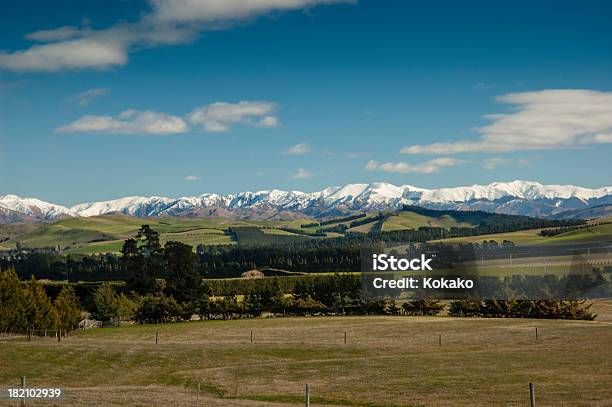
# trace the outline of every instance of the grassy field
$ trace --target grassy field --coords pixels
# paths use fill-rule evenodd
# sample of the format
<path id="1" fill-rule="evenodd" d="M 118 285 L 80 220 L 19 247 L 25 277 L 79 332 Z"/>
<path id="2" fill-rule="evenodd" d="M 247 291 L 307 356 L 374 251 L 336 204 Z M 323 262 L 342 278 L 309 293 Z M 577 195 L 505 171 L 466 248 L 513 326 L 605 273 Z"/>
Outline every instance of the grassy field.
<path id="1" fill-rule="evenodd" d="M 228 228 L 235 227 L 254 227 L 261 228 L 265 235 L 275 235 L 278 239 L 286 240 L 290 237 L 303 239 L 305 235 L 281 228 L 299 229 L 306 233 L 314 233 L 320 229 L 332 228 L 342 225 L 349 227 L 352 221 L 340 221 L 320 226 L 299 227 L 314 221 L 306 219 L 287 221 L 250 221 L 221 218 L 205 218 L 191 219 L 171 217 L 163 218 L 139 218 L 117 215 L 106 215 L 87 218 L 72 218 L 50 223 L 34 225 L 0 225 L 0 250 L 14 249 L 18 241 L 24 247 L 59 247 L 67 254 L 87 254 L 119 251 L 124 240 L 135 235 L 141 225 L 148 224 L 159 233 L 162 243 L 173 240 L 196 246 L 200 244 L 231 244 L 236 242 Z M 540 229 L 451 239 L 445 241 L 481 242 L 485 240 L 510 240 L 517 244 L 525 245 L 547 243 L 586 242 L 612 238 L 612 223 L 594 225 L 585 229 L 571 231 L 552 237 L 543 237 L 539 235 Z M 383 221 L 382 230 L 389 231 L 419 228 L 423 226 L 438 227 L 471 227 L 475 220 L 459 221 L 450 215 L 428 216 L 409 211 L 401 211 Z M 375 212 L 357 221 L 370 221 L 347 230 L 350 232 L 368 233 L 380 225 Z M 341 233 L 329 232 L 326 237 L 338 237 Z M 267 240 L 272 240 L 273 236 L 268 236 Z"/>
<path id="2" fill-rule="evenodd" d="M 545 244 L 555 244 L 569 242 L 580 242 L 599 241 L 607 239 L 612 239 L 612 222 L 606 224 L 594 225 L 587 228 L 563 233 L 550 237 L 544 237 L 540 235 L 541 229 L 535 229 L 504 233 L 446 239 L 440 240 L 446 242 L 482 242 L 486 240 L 493 240 L 502 243 L 505 239 L 520 245 Z"/>
<path id="3" fill-rule="evenodd" d="M 61 386 L 67 390 L 61 406 L 167 406 L 302 406 L 304 383 L 312 384 L 312 406 L 528 406 L 528 382 L 535 382 L 538 406 L 612 406 L 612 302 L 597 302 L 594 308 L 599 315 L 596 321 L 529 320 L 521 319 L 464 319 L 441 317 L 361 317 L 266 318 L 251 320 L 194 322 L 153 326 L 131 326 L 83 331 L 58 343 L 52 339 L 37 338 L 28 343 L 24 338 L 0 339 L 0 387 L 16 385 L 24 374 L 30 386 Z M 538 326 L 539 340 L 535 341 L 534 328 Z M 198 381 L 201 385 L 201 396 L 196 395 Z M 159 333 L 159 344 L 155 344 L 155 331 Z M 438 345 L 439 333 L 442 337 L 442 346 Z M 249 343 L 252 330 L 254 341 Z"/>
<path id="4" fill-rule="evenodd" d="M 425 226 L 432 227 L 442 227 L 446 228 L 455 227 L 470 227 L 474 225 L 466 222 L 459 222 L 449 215 L 446 214 L 436 218 L 437 217 L 426 216 L 412 212 L 401 212 L 396 216 L 391 216 L 384 222 L 382 230 L 385 231 L 401 230 L 406 229 L 414 229 Z"/>
<path id="5" fill-rule="evenodd" d="M 229 227 L 242 226 L 277 226 L 278 222 L 255 222 L 217 218 L 190 219 L 178 218 L 137 218 L 114 215 L 86 218 L 71 218 L 48 224 L 32 225 L 12 225 L 2 226 L 0 232 L 5 233 L 10 239 L 0 243 L 0 250 L 14 248 L 17 241 L 28 247 L 54 247 L 58 245 L 64 249 L 67 254 L 85 254 L 101 252 L 117 252 L 125 239 L 134 236 L 141 225 L 148 224 L 160 233 L 160 240 L 164 243 L 169 240 L 175 240 L 195 246 L 199 244 L 227 244 L 232 243 L 232 238 L 225 232 Z"/>

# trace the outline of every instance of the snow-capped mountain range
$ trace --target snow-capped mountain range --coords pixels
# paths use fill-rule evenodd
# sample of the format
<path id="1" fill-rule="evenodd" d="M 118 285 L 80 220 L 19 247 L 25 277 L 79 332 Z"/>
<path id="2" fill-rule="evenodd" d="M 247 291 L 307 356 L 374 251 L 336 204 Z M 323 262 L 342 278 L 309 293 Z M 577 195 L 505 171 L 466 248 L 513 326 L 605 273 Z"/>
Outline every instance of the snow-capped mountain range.
<path id="1" fill-rule="evenodd" d="M 575 215 L 576 211 L 612 204 L 612 187 L 592 189 L 568 185 L 545 185 L 535 182 L 517 180 L 512 182 L 495 182 L 488 185 L 475 185 L 464 187 L 428 189 L 408 185 L 396 186 L 388 183 L 350 184 L 340 187 L 329 187 L 317 192 L 308 193 L 297 191 L 268 190 L 224 195 L 206 193 L 199 196 L 175 198 L 135 196 L 106 201 L 79 204 L 69 208 L 32 198 L 22 198 L 15 195 L 0 196 L 0 223 L 48 221 L 70 217 L 87 217 L 108 214 L 122 214 L 137 217 L 164 216 L 186 216 L 190 217 L 219 216 L 256 219 L 288 219 L 309 216 L 317 218 L 342 214 L 354 211 L 372 211 L 398 208 L 405 204 L 422 206 L 435 209 L 480 210 L 491 212 L 546 217 L 562 217 L 563 212 L 570 211 Z"/>

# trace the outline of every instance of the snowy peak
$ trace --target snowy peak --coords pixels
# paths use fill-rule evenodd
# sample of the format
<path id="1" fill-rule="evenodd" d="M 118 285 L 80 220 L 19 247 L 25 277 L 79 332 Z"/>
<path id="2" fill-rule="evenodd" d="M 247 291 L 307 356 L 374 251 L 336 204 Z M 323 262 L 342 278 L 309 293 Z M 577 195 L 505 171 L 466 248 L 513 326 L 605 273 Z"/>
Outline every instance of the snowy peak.
<path id="1" fill-rule="evenodd" d="M 86 203 L 73 206 L 70 210 L 77 216 L 86 217 L 112 213 L 119 213 L 137 217 L 156 216 L 176 200 L 162 197 L 145 197 L 133 196 L 114 200 L 100 202 Z"/>
<path id="2" fill-rule="evenodd" d="M 612 187 L 608 187 L 597 189 L 591 189 L 567 185 L 543 185 L 537 182 L 516 180 L 511 182 L 495 182 L 488 185 L 474 185 L 467 187 L 444 188 L 424 191 L 421 197 L 422 200 L 433 202 L 466 202 L 472 200 L 486 199 L 492 201 L 506 197 L 511 197 L 528 200 L 545 199 L 565 199 L 576 198 L 586 201 L 590 199 L 599 198 L 612 194 Z"/>
<path id="3" fill-rule="evenodd" d="M 59 219 L 65 217 L 74 216 L 73 212 L 69 209 L 63 206 L 53 204 L 32 198 L 22 198 L 16 195 L 5 195 L 0 197 L 0 208 L 6 209 L 26 215 L 30 217 L 37 218 L 43 220 L 48 220 Z"/>
<path id="4" fill-rule="evenodd" d="M 20 215 L 40 221 L 54 220 L 72 216 L 88 217 L 116 213 L 137 217 L 164 216 L 205 216 L 210 213 L 247 218 L 264 218 L 290 212 L 317 217 L 325 216 L 330 213 L 348 211 L 370 211 L 399 208 L 405 204 L 416 205 L 437 209 L 478 210 L 501 213 L 548 217 L 557 216 L 563 211 L 578 210 L 612 204 L 612 187 L 592 189 L 568 185 L 543 185 L 537 182 L 516 180 L 511 182 L 496 182 L 486 185 L 474 185 L 463 187 L 432 189 L 421 188 L 410 185 L 397 186 L 387 183 L 359 183 L 328 187 L 317 192 L 285 191 L 276 189 L 225 195 L 206 193 L 198 196 L 174 198 L 133 196 L 106 201 L 79 204 L 69 208 L 32 198 L 22 198 L 15 195 L 0 196 L 0 207 L 6 215 L 0 218 L 0 223 L 9 223 L 1 219 L 16 220 Z"/>

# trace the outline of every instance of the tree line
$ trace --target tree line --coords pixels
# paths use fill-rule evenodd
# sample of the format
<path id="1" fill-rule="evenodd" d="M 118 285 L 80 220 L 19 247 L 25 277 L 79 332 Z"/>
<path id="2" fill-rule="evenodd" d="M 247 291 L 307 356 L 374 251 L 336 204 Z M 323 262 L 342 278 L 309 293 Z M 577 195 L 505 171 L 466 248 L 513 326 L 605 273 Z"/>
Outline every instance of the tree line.
<path id="1" fill-rule="evenodd" d="M 202 277 L 235 277 L 249 269 L 267 267 L 297 272 L 330 272 L 359 271 L 361 266 L 360 251 L 362 246 L 382 243 L 411 242 L 415 243 L 448 238 L 480 235 L 546 227 L 571 227 L 581 222 L 575 221 L 546 220 L 521 216 L 500 215 L 481 212 L 438 211 L 415 207 L 404 208 L 430 217 L 448 213 L 459 221 L 474 223 L 475 227 L 453 227 L 449 228 L 427 227 L 394 231 L 380 231 L 376 228 L 371 233 L 359 233 L 347 232 L 343 237 L 329 238 L 315 238 L 304 236 L 287 236 L 268 234 L 257 228 L 234 228 L 229 232 L 239 237 L 236 245 L 198 245 L 196 252 L 196 269 Z M 129 280 L 142 271 L 137 265 L 123 261 L 123 257 L 112 254 L 84 255 L 63 255 L 48 252 L 15 253 L 0 259 L 0 268 L 14 267 L 23 280 L 31 277 L 72 281 Z M 155 263 L 160 261 L 160 248 L 156 246 L 149 256 L 144 254 L 152 271 L 156 270 L 163 275 L 160 268 L 153 267 Z M 174 242 L 175 250 L 184 250 Z M 137 259 L 138 255 L 133 253 L 132 258 Z M 141 239 L 143 231 L 136 239 Z"/>
<path id="2" fill-rule="evenodd" d="M 140 271 L 125 284 L 106 282 L 97 285 L 82 302 L 95 320 L 114 322 L 131 319 L 139 323 L 161 323 L 190 320 L 194 314 L 203 319 L 255 318 L 265 312 L 278 316 L 332 315 L 438 315 L 446 310 L 449 316 L 464 317 L 552 318 L 577 319 L 594 319 L 590 306 L 583 301 L 548 300 L 544 301 L 512 300 L 497 301 L 469 300 L 456 300 L 445 304 L 432 298 L 418 298 L 403 302 L 400 306 L 395 298 L 374 299 L 362 297 L 360 275 L 350 273 L 240 280 L 201 281 L 195 269 L 195 257 L 190 247 L 170 241 L 162 247 L 155 232 L 143 226 L 138 237 L 124 243 L 122 260 Z M 0 328 L 5 332 L 25 332 L 29 330 L 74 329 L 81 317 L 80 303 L 72 286 L 64 286 L 54 300 L 49 297 L 42 284 L 33 278 L 24 283 L 20 281 L 13 268 L 0 272 Z M 164 269 L 165 279 L 154 278 L 156 268 Z"/>
<path id="3" fill-rule="evenodd" d="M 15 333 L 30 333 L 41 335 L 49 330 L 57 330 L 64 333 L 75 329 L 81 320 L 81 306 L 72 287 L 65 286 L 53 302 L 46 293 L 42 284 L 33 277 L 26 283 L 21 282 L 13 267 L 0 272 L 0 331 Z"/>

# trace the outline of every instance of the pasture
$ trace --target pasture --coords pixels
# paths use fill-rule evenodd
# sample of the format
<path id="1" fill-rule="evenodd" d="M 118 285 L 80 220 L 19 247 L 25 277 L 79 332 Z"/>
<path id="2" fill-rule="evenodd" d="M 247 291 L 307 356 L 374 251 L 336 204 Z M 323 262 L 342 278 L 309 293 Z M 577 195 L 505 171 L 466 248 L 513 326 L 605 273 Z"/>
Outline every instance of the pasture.
<path id="1" fill-rule="evenodd" d="M 467 222 L 459 222 L 449 215 L 445 214 L 438 217 L 427 216 L 412 212 L 407 211 L 405 212 L 400 212 L 395 216 L 390 216 L 384 223 L 382 229 L 384 231 L 390 231 L 408 229 L 416 229 L 420 227 L 441 227 L 445 228 L 456 227 L 469 227 L 474 226 Z"/>
<path id="2" fill-rule="evenodd" d="M 0 387 L 17 385 L 21 376 L 27 376 L 29 386 L 61 386 L 67 391 L 61 406 L 271 406 L 302 406 L 305 383 L 312 385 L 311 406 L 528 406 L 528 382 L 535 383 L 538 406 L 612 406 L 612 301 L 599 301 L 593 307 L 599 317 L 594 321 L 533 320 L 523 319 L 468 319 L 444 317 L 395 317 L 389 316 L 349 317 L 269 318 L 226 321 L 210 321 L 157 325 L 138 325 L 81 331 L 58 342 L 50 338 L 36 338 L 29 342 L 24 337 L 0 339 Z M 27 405 L 51 405 L 36 401 Z M 155 344 L 156 331 L 160 342 Z"/>
<path id="3" fill-rule="evenodd" d="M 594 224 L 583 229 L 565 232 L 555 236 L 549 237 L 540 236 L 541 229 L 531 229 L 512 232 L 452 238 L 439 240 L 447 243 L 454 242 L 464 242 L 479 243 L 492 240 L 501 243 L 505 240 L 511 241 L 518 245 L 560 244 L 567 243 L 575 243 L 598 242 L 612 239 L 612 223 L 604 223 L 602 224 Z"/>

